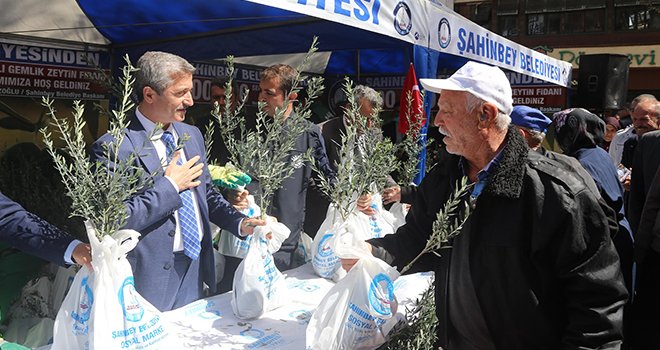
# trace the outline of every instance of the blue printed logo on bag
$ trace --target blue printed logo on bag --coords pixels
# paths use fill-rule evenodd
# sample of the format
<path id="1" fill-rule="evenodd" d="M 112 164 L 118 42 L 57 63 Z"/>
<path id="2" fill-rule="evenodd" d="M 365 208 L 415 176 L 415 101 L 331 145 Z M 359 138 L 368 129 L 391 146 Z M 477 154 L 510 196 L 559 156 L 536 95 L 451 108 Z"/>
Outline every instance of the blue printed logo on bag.
<path id="1" fill-rule="evenodd" d="M 369 297 L 370 306 L 379 314 L 385 316 L 391 315 L 392 313 L 391 305 L 394 300 L 394 288 L 392 280 L 387 275 L 380 273 L 374 277 L 370 285 L 368 297 Z"/>
<path id="2" fill-rule="evenodd" d="M 144 314 L 144 310 L 140 304 L 139 300 L 136 296 L 137 293 L 135 289 L 133 275 L 125 279 L 121 288 L 118 294 L 119 301 L 122 306 L 124 316 L 127 321 L 137 322 L 141 320 Z"/>
<path id="3" fill-rule="evenodd" d="M 334 253 L 333 252 L 331 245 L 330 239 L 335 235 L 331 233 L 326 233 L 322 238 L 318 246 L 318 254 L 320 257 L 324 257 L 324 258 L 329 256 Z"/>
<path id="4" fill-rule="evenodd" d="M 94 300 L 93 293 L 87 282 L 88 277 L 82 278 L 80 289 L 81 289 L 80 293 L 82 296 L 78 305 L 78 312 L 75 311 L 71 312 L 71 317 L 74 321 L 73 329 L 73 333 L 77 335 L 84 335 L 88 334 L 89 329 L 88 322 L 90 318 L 92 306 Z"/>

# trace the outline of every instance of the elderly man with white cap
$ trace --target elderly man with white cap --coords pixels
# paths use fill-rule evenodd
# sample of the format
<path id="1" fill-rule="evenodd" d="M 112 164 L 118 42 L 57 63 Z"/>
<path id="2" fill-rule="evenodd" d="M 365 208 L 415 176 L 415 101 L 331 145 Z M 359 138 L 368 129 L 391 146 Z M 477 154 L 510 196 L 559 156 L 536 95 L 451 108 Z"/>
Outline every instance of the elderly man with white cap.
<path id="1" fill-rule="evenodd" d="M 450 350 L 495 349 L 620 349 L 622 338 L 622 310 L 627 297 L 620 270 L 618 257 L 611 240 L 606 216 L 593 193 L 576 177 L 554 161 L 530 150 L 519 131 L 509 126 L 512 109 L 512 92 L 505 74 L 498 68 L 469 61 L 448 79 L 420 79 L 422 86 L 428 91 L 440 94 L 435 124 L 444 136 L 446 147 L 438 163 L 426 176 L 404 225 L 394 234 L 368 241 L 374 255 L 399 268 L 408 264 L 422 251 L 432 231 L 432 224 L 461 179 L 466 175 L 473 184 L 469 200 L 472 210 L 460 232 L 438 256 L 430 253 L 419 260 L 414 270 L 435 270 L 436 313 L 439 319 L 437 347 Z M 353 261 L 343 260 L 344 268 L 350 268 Z"/>

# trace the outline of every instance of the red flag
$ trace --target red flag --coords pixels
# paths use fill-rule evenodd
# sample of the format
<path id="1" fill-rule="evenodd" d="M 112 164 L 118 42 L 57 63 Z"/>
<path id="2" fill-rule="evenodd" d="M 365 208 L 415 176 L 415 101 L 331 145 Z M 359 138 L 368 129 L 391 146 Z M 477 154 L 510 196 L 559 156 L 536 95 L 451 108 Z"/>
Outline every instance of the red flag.
<path id="1" fill-rule="evenodd" d="M 406 77 L 404 83 L 400 98 L 400 103 L 399 124 L 398 129 L 401 134 L 406 134 L 409 128 L 408 119 L 412 123 L 415 128 L 420 128 L 424 125 L 425 121 L 423 108 L 423 104 L 413 64 L 411 63 Z M 409 106 L 408 99 L 409 92 L 411 96 L 412 103 Z M 419 120 L 420 117 L 423 120 Z"/>

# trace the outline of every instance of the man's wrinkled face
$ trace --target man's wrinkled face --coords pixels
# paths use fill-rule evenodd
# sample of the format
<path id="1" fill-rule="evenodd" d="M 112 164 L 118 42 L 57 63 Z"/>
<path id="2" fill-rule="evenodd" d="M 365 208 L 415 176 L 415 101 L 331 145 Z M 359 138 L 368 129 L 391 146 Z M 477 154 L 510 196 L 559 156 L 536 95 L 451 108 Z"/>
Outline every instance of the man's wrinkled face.
<path id="1" fill-rule="evenodd" d="M 187 108 L 193 106 L 192 90 L 193 86 L 192 78 L 192 74 L 184 73 L 173 76 L 173 81 L 160 95 L 154 91 L 152 95 L 151 105 L 154 111 L 154 115 L 152 117 L 154 122 L 159 122 L 166 125 L 175 122 L 182 122 L 185 118 Z"/>
<path id="2" fill-rule="evenodd" d="M 439 109 L 434 120 L 434 124 L 444 136 L 444 142 L 449 153 L 463 156 L 467 158 L 473 154 L 481 143 L 479 136 L 478 119 L 475 113 L 469 113 L 467 106 L 466 92 L 443 90 L 439 97 L 438 104 Z"/>
<path id="3" fill-rule="evenodd" d="M 632 114 L 632 119 L 634 128 L 638 136 L 641 136 L 645 133 L 659 129 L 658 128 L 658 124 L 657 101 L 645 100 L 637 104 Z"/>
<path id="4" fill-rule="evenodd" d="M 281 87 L 280 78 L 273 78 L 271 79 L 262 79 L 259 84 L 260 91 L 259 92 L 259 102 L 265 102 L 264 112 L 268 115 L 274 117 L 276 108 L 283 108 L 285 99 L 285 94 Z"/>

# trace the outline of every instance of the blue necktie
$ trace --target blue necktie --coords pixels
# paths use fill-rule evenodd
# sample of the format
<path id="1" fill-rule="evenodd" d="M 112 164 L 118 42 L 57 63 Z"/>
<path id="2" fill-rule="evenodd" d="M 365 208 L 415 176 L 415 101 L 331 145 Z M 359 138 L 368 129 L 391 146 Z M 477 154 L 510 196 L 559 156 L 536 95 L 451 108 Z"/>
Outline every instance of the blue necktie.
<path id="1" fill-rule="evenodd" d="M 199 238 L 199 228 L 194 208 L 195 203 L 194 202 L 191 190 L 186 190 L 179 193 L 183 206 L 178 209 L 178 214 L 180 230 L 182 237 L 184 249 L 184 253 L 189 257 L 194 260 L 198 258 L 201 248 Z M 173 135 L 168 130 L 162 134 L 161 139 L 165 144 L 166 148 L 166 157 L 169 161 L 176 148 Z M 179 165 L 184 164 L 180 157 L 177 163 Z"/>

